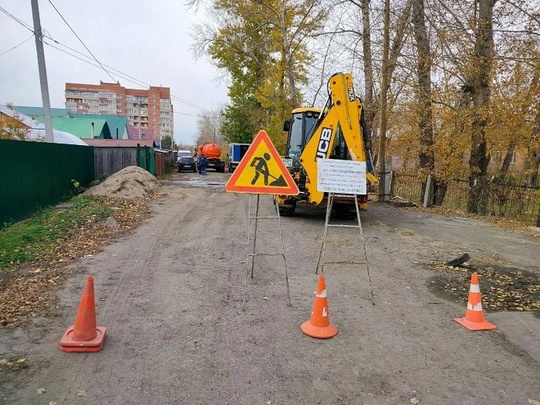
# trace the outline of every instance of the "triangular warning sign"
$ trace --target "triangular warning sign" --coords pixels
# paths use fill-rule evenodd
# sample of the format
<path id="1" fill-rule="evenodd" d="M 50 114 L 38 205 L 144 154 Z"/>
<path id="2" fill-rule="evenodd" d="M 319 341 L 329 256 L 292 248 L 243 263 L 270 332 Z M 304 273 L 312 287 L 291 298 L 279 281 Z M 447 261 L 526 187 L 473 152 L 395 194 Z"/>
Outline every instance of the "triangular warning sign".
<path id="1" fill-rule="evenodd" d="M 257 135 L 241 160 L 238 166 L 233 173 L 225 186 L 226 192 L 261 194 L 298 195 L 299 190 L 266 132 L 262 129 Z"/>

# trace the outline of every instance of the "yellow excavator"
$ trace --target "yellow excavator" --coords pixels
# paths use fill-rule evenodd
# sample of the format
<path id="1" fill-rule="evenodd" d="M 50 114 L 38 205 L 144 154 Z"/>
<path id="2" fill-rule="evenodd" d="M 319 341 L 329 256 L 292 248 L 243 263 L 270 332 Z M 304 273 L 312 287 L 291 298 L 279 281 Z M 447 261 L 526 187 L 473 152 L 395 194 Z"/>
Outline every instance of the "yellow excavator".
<path id="1" fill-rule="evenodd" d="M 317 159 L 353 160 L 366 163 L 366 179 L 367 189 L 378 184 L 378 179 L 374 173 L 371 155 L 369 134 L 364 118 L 363 103 L 355 94 L 352 75 L 348 73 L 336 73 L 329 78 L 328 85 L 329 97 L 323 109 L 307 107 L 293 109 L 290 119 L 285 122 L 283 129 L 287 132 L 286 149 L 283 160 L 301 192 L 295 196 L 277 195 L 276 200 L 282 215 L 292 215 L 295 211 L 298 202 L 316 205 L 326 202 L 328 195 L 317 189 Z M 354 210 L 354 197 L 349 195 L 334 195 L 333 205 L 338 212 Z M 368 194 L 357 196 L 359 208 L 363 210 L 367 209 Z"/>

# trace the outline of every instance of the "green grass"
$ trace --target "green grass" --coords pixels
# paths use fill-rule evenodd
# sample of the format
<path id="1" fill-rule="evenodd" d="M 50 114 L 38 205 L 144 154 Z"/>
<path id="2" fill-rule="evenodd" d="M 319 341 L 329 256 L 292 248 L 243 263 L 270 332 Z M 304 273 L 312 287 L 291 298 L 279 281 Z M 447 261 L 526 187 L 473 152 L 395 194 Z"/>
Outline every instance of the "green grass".
<path id="1" fill-rule="evenodd" d="M 38 258 L 40 254 L 50 248 L 55 242 L 66 239 L 82 224 L 89 220 L 104 219 L 110 216 L 111 210 L 107 207 L 102 198 L 89 197 L 71 199 L 60 207 L 50 207 L 40 211 L 27 220 L 11 225 L 6 226 L 0 232 L 0 269 L 5 269 L 12 266 L 30 262 Z"/>

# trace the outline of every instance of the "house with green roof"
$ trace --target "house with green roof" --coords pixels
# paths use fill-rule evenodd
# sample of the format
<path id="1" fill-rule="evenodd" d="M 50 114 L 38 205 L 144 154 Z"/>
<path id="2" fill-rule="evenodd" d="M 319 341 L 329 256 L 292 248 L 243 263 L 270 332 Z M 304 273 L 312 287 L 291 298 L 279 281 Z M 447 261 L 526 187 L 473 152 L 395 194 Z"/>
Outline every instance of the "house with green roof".
<path id="1" fill-rule="evenodd" d="M 53 123 L 53 128 L 66 132 L 71 133 L 82 139 L 129 139 L 128 124 L 128 116 L 70 113 L 67 109 L 57 108 L 51 108 L 51 115 Z M 17 106 L 13 106 L 13 109 L 40 122 L 44 122 L 43 107 Z M 66 122 L 68 119 L 79 120 L 77 121 Z M 104 125 L 104 120 L 107 125 Z"/>
<path id="2" fill-rule="evenodd" d="M 22 106 L 13 106 L 12 108 L 20 113 L 30 117 L 36 121 L 40 116 L 44 116 L 43 109 L 42 107 Z M 68 117 L 68 110 L 64 108 L 51 108 L 51 117 Z"/>
<path id="3" fill-rule="evenodd" d="M 111 132 L 106 119 L 85 118 L 76 118 L 54 117 L 52 119 L 52 125 L 54 129 L 72 134 L 81 139 L 112 139 Z M 43 116 L 41 116 L 36 119 L 42 123 L 44 120 Z"/>
<path id="4" fill-rule="evenodd" d="M 102 119 L 106 119 L 111 135 L 112 139 L 128 139 L 128 131 L 127 127 L 128 123 L 128 117 L 126 116 L 105 115 L 91 114 L 82 114 L 70 113 L 70 116 L 74 118 L 83 118 Z"/>

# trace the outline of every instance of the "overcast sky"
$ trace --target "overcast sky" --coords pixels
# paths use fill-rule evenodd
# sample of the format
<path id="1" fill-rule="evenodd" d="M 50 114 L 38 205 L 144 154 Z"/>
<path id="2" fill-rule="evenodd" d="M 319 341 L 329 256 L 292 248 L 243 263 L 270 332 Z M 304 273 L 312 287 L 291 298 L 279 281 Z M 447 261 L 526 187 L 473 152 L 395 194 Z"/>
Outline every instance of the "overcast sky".
<path id="1" fill-rule="evenodd" d="M 204 19 L 204 11 L 187 9 L 182 0 L 38 0 L 42 28 L 46 36 L 52 37 L 56 43 L 46 38 L 44 48 L 51 107 L 65 108 L 65 82 L 99 84 L 100 80 L 106 82 L 119 81 L 122 86 L 129 88 L 145 88 L 144 84 L 170 87 L 174 109 L 175 142 L 193 144 L 197 135 L 198 116 L 219 109 L 228 103 L 227 84 L 221 79 L 222 73 L 212 66 L 207 58 L 195 59 L 191 50 L 193 41 L 190 35 L 193 24 Z M 31 0 L 0 0 L 0 104 L 10 103 L 26 106 L 42 106 L 35 42 L 32 32 L 33 25 Z M 110 74 L 104 71 L 86 50 L 85 45 Z M 76 36 L 55 10 L 53 4 L 77 35 Z M 5 11 L 14 16 L 19 22 L 8 16 Z M 85 58 L 76 52 L 89 57 Z"/>

